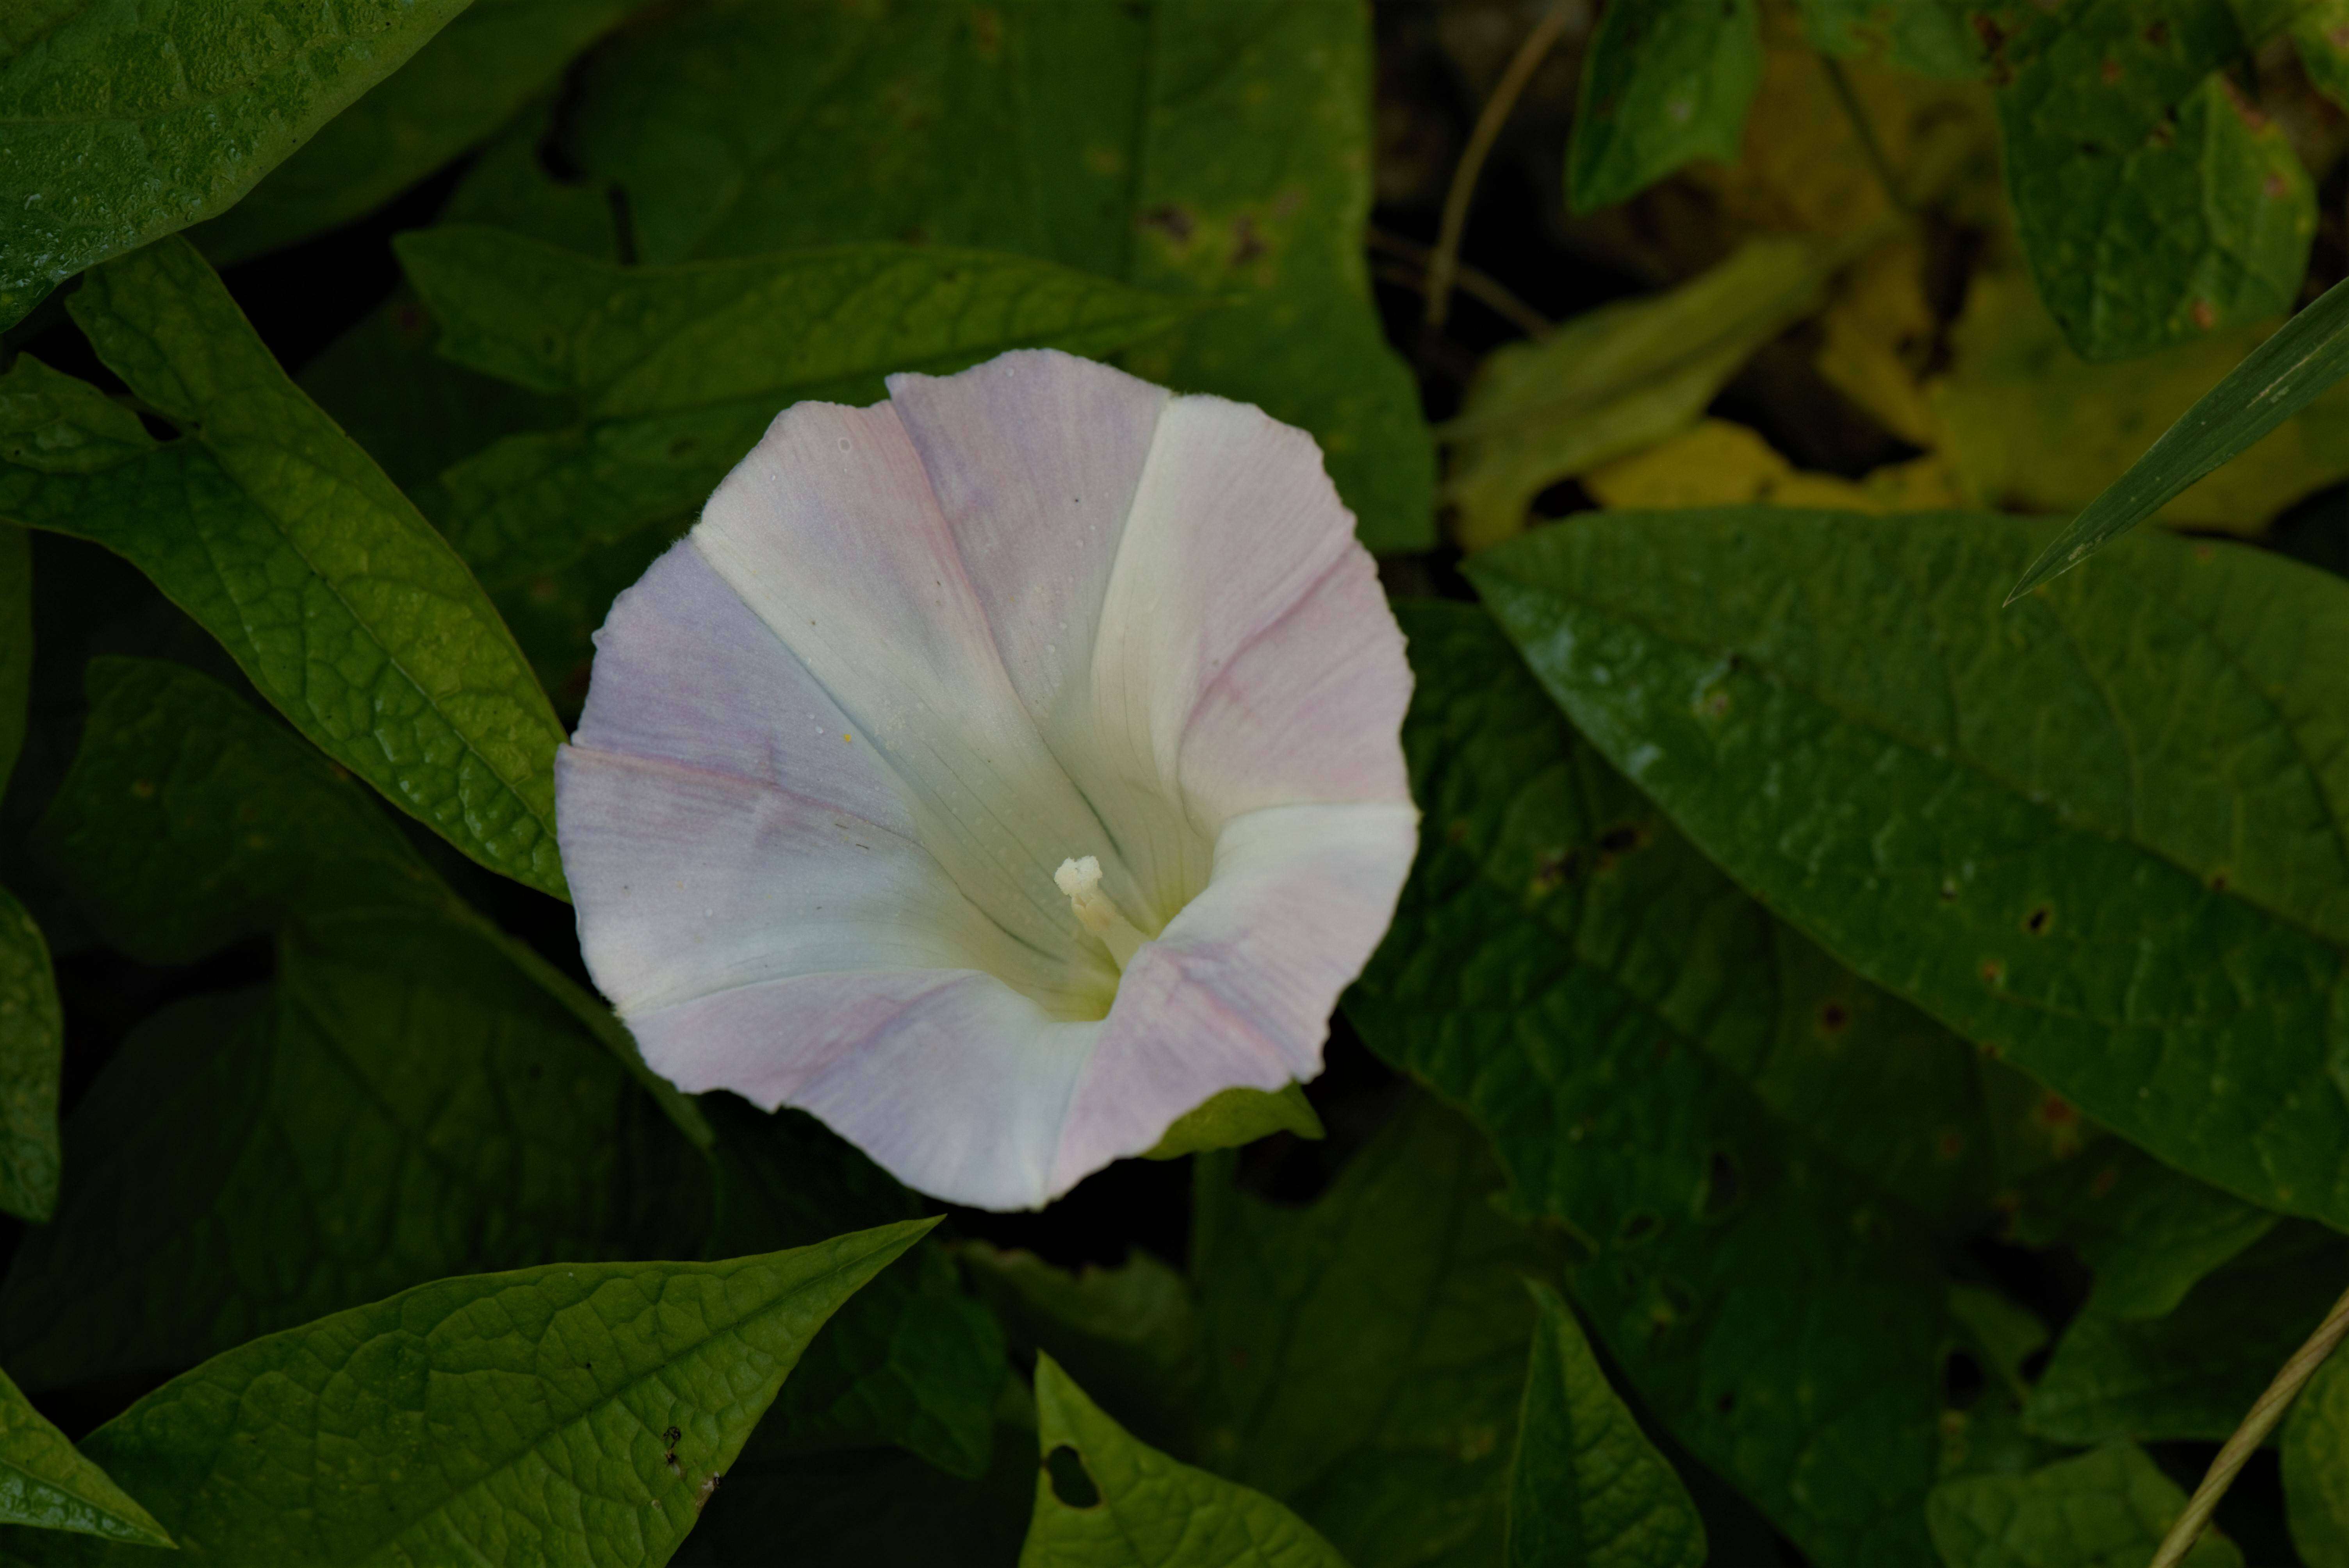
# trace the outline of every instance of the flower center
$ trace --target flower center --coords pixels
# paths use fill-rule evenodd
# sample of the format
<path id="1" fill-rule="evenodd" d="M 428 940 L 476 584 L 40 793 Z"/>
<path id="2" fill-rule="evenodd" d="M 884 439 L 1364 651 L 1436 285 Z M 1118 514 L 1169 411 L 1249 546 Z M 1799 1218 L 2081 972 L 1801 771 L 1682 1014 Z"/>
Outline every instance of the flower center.
<path id="1" fill-rule="evenodd" d="M 1079 923 L 1104 944 L 1122 973 L 1136 951 L 1148 938 L 1127 919 L 1113 901 L 1101 890 L 1102 870 L 1097 857 L 1065 860 L 1053 875 L 1057 886 L 1068 897 Z"/>

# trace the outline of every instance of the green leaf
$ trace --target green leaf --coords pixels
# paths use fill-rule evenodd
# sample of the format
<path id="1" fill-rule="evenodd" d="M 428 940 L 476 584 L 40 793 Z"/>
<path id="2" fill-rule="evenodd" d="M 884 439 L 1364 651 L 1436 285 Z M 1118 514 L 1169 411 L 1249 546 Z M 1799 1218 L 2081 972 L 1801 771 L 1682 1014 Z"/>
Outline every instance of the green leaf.
<path id="1" fill-rule="evenodd" d="M 1945 1568 L 2142 1568 L 2185 1503 L 2185 1495 L 2142 1450 L 2128 1443 L 2116 1443 L 2019 1475 L 1974 1475 L 1947 1481 L 1935 1490 L 1927 1511 L 1933 1540 Z M 2214 1532 L 2207 1533 L 2184 1560 L 2187 1568 L 2243 1568 L 2241 1553 Z"/>
<path id="2" fill-rule="evenodd" d="M 1568 715 L 1731 874 L 1857 969 L 2028 1070 L 2096 1120 L 2203 1181 L 2281 1212 L 2349 1221 L 2349 1107 L 2331 1073 L 2335 987 L 2349 949 L 2349 753 L 2331 739 L 2349 698 L 2349 585 L 2271 554 L 2147 534 L 2115 542 L 2103 571 L 2058 579 L 2011 611 L 1999 608 L 2036 531 L 2030 521 L 1956 513 L 1877 521 L 1854 514 L 1754 509 L 1596 516 L 1531 536 L 1471 562 L 1470 574 Z"/>
<path id="3" fill-rule="evenodd" d="M 32 577 L 29 536 L 23 531 L 0 522 L 0 792 L 4 792 L 25 739 L 34 652 Z M 0 413 L 0 428 L 13 424 L 6 415 Z M 0 446 L 0 460 L 5 460 L 6 449 Z"/>
<path id="4" fill-rule="evenodd" d="M 2312 85 L 2337 106 L 2349 107 L 2349 0 L 2297 0 L 2290 29 L 2298 58 Z"/>
<path id="5" fill-rule="evenodd" d="M 2085 0 L 2035 17 L 2002 47 L 1999 108 L 2008 181 L 2019 236 L 2042 294 L 2075 349 L 2089 360 L 2118 359 L 2286 310 L 2296 299 L 2316 221 L 2311 183 L 2282 130 L 2251 109 L 2218 69 L 2243 52 L 2244 43 L 2226 0 L 2184 0 L 2164 7 L 2155 26 L 2137 0 Z"/>
<path id="6" fill-rule="evenodd" d="M 187 963 L 254 930 L 277 931 L 276 985 L 264 997 L 199 1001 L 154 1017 L 101 1072 L 71 1124 L 78 1173 L 55 1224 L 26 1238 L 0 1292 L 0 1342 L 16 1374 L 38 1388 L 120 1371 L 175 1371 L 243 1338 L 448 1274 L 561 1258 L 699 1250 L 698 1162 L 629 1083 L 634 1049 L 604 1008 L 465 907 L 425 872 L 366 794 L 296 738 L 201 677 L 169 665 L 114 660 L 96 662 L 84 743 L 36 834 L 67 892 L 108 940 L 150 963 Z M 672 1114 L 689 1136 L 699 1117 L 688 1101 Z"/>
<path id="7" fill-rule="evenodd" d="M 1647 1408 L 1822 1566 L 1919 1561 L 1925 1552 L 1920 1511 L 1945 1440 L 1941 1363 L 1953 1339 L 1946 1280 L 1925 1246 L 1936 1229 L 1962 1234 L 1987 1214 L 1998 1176 L 1999 1127 L 1982 1110 L 2002 1074 L 1930 1021 L 1835 963 L 1734 887 L 1567 726 L 1488 616 L 1467 606 L 1399 604 L 1418 680 L 1403 735 L 1423 816 L 1420 853 L 1389 937 L 1347 1006 L 1374 1051 L 1424 1078 L 1485 1128 L 1511 1177 L 1513 1209 L 1562 1223 L 1588 1253 L 1568 1279 L 1574 1297 Z"/>
<path id="8" fill-rule="evenodd" d="M 554 85 L 566 64 L 643 0 L 474 0 L 403 67 L 328 122 L 233 208 L 192 236 L 216 265 L 223 265 L 285 246 L 354 219 L 382 204 L 499 129 L 530 100 Z"/>
<path id="9" fill-rule="evenodd" d="M 1454 532 L 1464 549 L 1481 550 L 1522 531 L 1533 499 L 1551 484 L 1652 445 L 1692 423 L 1755 350 L 1819 306 L 1830 265 L 1816 247 L 1799 239 L 1753 239 L 1727 261 L 1661 294 L 1601 306 L 1535 342 L 1504 345 L 1483 360 L 1460 415 L 1441 430 L 1455 457 L 1443 496 L 1458 510 Z"/>
<path id="10" fill-rule="evenodd" d="M 2297 1399 L 2285 1422 L 2280 1445 L 2286 1513 L 2292 1540 L 2309 1568 L 2343 1568 L 2349 1563 L 2349 1362 L 2336 1355 L 2314 1374 Z"/>
<path id="11" fill-rule="evenodd" d="M 122 1491 L 98 1467 L 81 1455 L 57 1429 L 37 1412 L 5 1373 L 0 1373 L 0 1522 L 83 1533 L 148 1546 L 173 1546 L 171 1537 L 137 1501 Z"/>
<path id="12" fill-rule="evenodd" d="M 988 1471 L 995 1439 L 996 1402 L 1008 1373 L 1002 1329 L 986 1306 L 963 1290 L 956 1271 L 937 1243 L 925 1240 L 908 1262 L 864 1291 L 814 1339 L 791 1387 L 746 1453 L 761 1461 L 843 1448 L 894 1443 L 957 1478 L 974 1479 Z M 714 1150 L 716 1216 L 707 1251 L 713 1256 L 806 1243 L 843 1224 L 871 1225 L 919 1216 L 922 1202 L 814 1119 L 793 1109 L 764 1114 L 732 1096 L 712 1095 L 705 1109 L 720 1134 Z"/>
<path id="13" fill-rule="evenodd" d="M 150 965 L 190 964 L 243 936 L 267 932 L 303 914 L 401 908 L 450 915 L 462 908 L 363 790 L 295 737 L 206 677 L 161 661 L 99 658 L 88 667 L 90 714 L 80 748 L 35 831 L 33 840 L 108 944 Z"/>
<path id="14" fill-rule="evenodd" d="M 1046 1355 L 1038 1359 L 1035 1387 L 1044 1470 L 1037 1477 L 1034 1511 L 1019 1568 L 1344 1568 L 1345 1560 L 1306 1523 L 1269 1497 L 1172 1460 L 1135 1440 L 1099 1409 Z"/>
<path id="15" fill-rule="evenodd" d="M 0 326 L 16 322 L 58 280 L 225 210 L 322 125 L 396 68 L 464 7 L 466 0 L 357 0 L 327 7 L 275 4 L 257 12 L 244 0 L 68 0 L 26 32 L 0 39 L 0 137 L 9 150 L 0 175 L 0 207 L 12 214 L 0 251 Z"/>
<path id="16" fill-rule="evenodd" d="M 1566 162 L 1570 207 L 1578 215 L 1624 201 L 1686 163 L 1701 158 L 1733 162 L 1739 155 L 1747 110 L 1761 80 L 1764 56 L 1754 0 L 1615 0 L 1602 14 L 1588 51 Z"/>
<path id="17" fill-rule="evenodd" d="M 62 1048 L 62 1014 L 47 944 L 36 923 L 5 888 L 0 888 L 0 1210 L 36 1222 L 48 1220 L 57 1202 L 60 1161 L 57 1112 Z M 33 655 L 31 572 L 28 536 L 0 522 L 0 791 L 4 791 L 24 741 Z"/>
<path id="18" fill-rule="evenodd" d="M 2048 1169 L 2023 1185 L 2011 1227 L 2013 1239 L 2031 1246 L 2069 1245 L 2095 1275 L 2087 1309 L 2122 1319 L 2150 1319 L 2168 1315 L 2195 1284 L 2257 1242 L 2279 1222 L 2279 1217 L 2176 1171 L 2117 1140 L 2106 1139 L 2094 1152 Z"/>
<path id="19" fill-rule="evenodd" d="M 2024 1409 L 2024 1424 L 2033 1432 L 2058 1441 L 2084 1444 L 2116 1438 L 2220 1441 L 2229 1437 L 2282 1364 L 2315 1327 L 2349 1279 L 2349 1243 L 2310 1224 L 2287 1224 L 2196 1284 L 2167 1315 L 2147 1321 L 2123 1318 L 2091 1303 L 2067 1327 Z"/>
<path id="20" fill-rule="evenodd" d="M 849 246 L 749 261 L 625 269 L 487 228 L 447 227 L 402 235 L 397 245 L 410 279 L 440 325 L 442 355 L 532 390 L 576 398 L 580 418 L 564 429 L 505 438 L 443 476 L 452 501 L 446 531 L 487 584 L 502 588 L 562 566 L 652 523 L 687 520 L 785 406 L 807 398 L 867 402 L 885 395 L 885 372 L 954 370 L 1012 346 L 1045 345 L 1097 355 L 1168 328 L 1197 306 L 1018 256 L 899 246 Z"/>
<path id="21" fill-rule="evenodd" d="M 1286 1502 L 1361 1566 L 1490 1563 L 1501 1553 L 1510 1452 L 1534 1313 L 1521 1279 L 1546 1264 L 1536 1243 L 1490 1204 L 1500 1174 L 1467 1125 L 1420 1096 L 1350 1161 L 1309 1209 L 1278 1208 L 1237 1191 L 1226 1159 L 1201 1161 L 1195 1201 L 1192 1272 L 1207 1346 L 1198 1458 L 1206 1466 Z"/>
<path id="22" fill-rule="evenodd" d="M 1014 1349 L 1027 1361 L 1045 1352 L 1096 1391 L 1129 1430 L 1154 1447 L 1187 1453 L 1195 1449 L 1195 1404 L 1206 1368 L 1199 1310 L 1185 1275 L 1138 1247 L 1115 1267 L 1089 1264 L 1074 1272 L 1059 1268 L 1025 1251 L 1001 1251 L 980 1242 L 968 1242 L 956 1251 L 1008 1329 Z"/>
<path id="23" fill-rule="evenodd" d="M 1683 1487 L 1608 1382 L 1572 1311 L 1547 1286 L 1533 1286 L 1541 1315 L 1536 1329 L 1512 1472 L 1507 1559 L 1510 1568 L 1702 1568 L 1707 1557 L 1704 1530 Z"/>
<path id="24" fill-rule="evenodd" d="M 1168 1160 L 1207 1150 L 1241 1146 L 1283 1130 L 1309 1140 L 1325 1137 L 1322 1125 L 1299 1084 L 1293 1082 L 1273 1093 L 1243 1088 L 1223 1090 L 1176 1119 L 1143 1158 Z"/>
<path id="25" fill-rule="evenodd" d="M 100 658 L 89 665 L 91 712 L 81 749 L 35 835 L 108 942 L 150 964 L 189 963 L 239 937 L 299 918 L 386 909 L 428 911 L 491 947 L 621 1063 L 695 1145 L 708 1149 L 714 1136 L 694 1103 L 645 1067 L 632 1038 L 608 1008 L 525 944 L 509 938 L 447 889 L 340 770 L 207 678 L 170 664 Z"/>
<path id="26" fill-rule="evenodd" d="M 1832 57 L 1880 56 L 1891 65 L 1929 77 L 1952 79 L 1977 77 L 1982 72 L 1982 46 L 1967 20 L 1966 7 L 1957 0 L 1798 0 L 1806 34 L 1816 47 Z"/>
<path id="27" fill-rule="evenodd" d="M 662 1564 L 677 1547 L 815 1331 L 851 1295 L 915 1242 L 932 1222 L 907 1222 L 792 1251 L 717 1263 L 577 1263 L 439 1281 L 243 1345 L 170 1382 L 89 1435 L 83 1449 L 146 1501 L 176 1537 L 184 1561 L 299 1564 L 530 1561 L 556 1564 Z M 65 1538 L 11 1532 L 7 1547 L 37 1564 L 114 1560 Z"/>
<path id="28" fill-rule="evenodd" d="M 176 1371 L 250 1337 L 445 1274 L 561 1259 L 699 1251 L 693 1157 L 632 1087 L 617 1061 L 499 954 L 443 921 L 383 913 L 314 921 L 282 936 L 272 992 L 179 1003 L 136 1030 L 67 1122 L 78 1172 L 53 1224 L 26 1237 L 0 1288 L 0 1344 L 18 1377 L 36 1390 L 118 1375 Z"/>
<path id="29" fill-rule="evenodd" d="M 22 360 L 0 383 L 0 401 L 18 449 L 0 469 L 0 517 L 90 539 L 127 557 L 222 642 L 259 689 L 323 749 L 480 862 L 558 896 L 564 891 L 554 830 L 552 761 L 564 733 L 512 640 L 462 562 L 374 465 L 280 371 L 217 279 L 184 241 L 171 240 L 93 271 L 68 307 L 105 361 L 148 403 L 188 431 L 180 439 L 142 449 L 92 389 L 64 395 L 56 377 Z M 23 378 L 39 397 L 11 399 Z M 80 441 L 64 446 L 61 423 Z"/>
<path id="30" fill-rule="evenodd" d="M 2349 373 L 2349 284 L 2338 284 L 2283 325 L 2164 433 L 2124 475 L 2096 497 L 2033 562 L 2009 595 L 2009 603 L 2085 559 L 2114 538 L 2151 516 L 2192 483 L 2241 453 Z"/>
<path id="31" fill-rule="evenodd" d="M 913 242 L 1019 252 L 1130 284 L 1228 302 L 1123 360 L 1147 379 L 1250 402 L 1314 434 L 1366 543 L 1381 552 L 1432 544 L 1433 459 L 1410 371 L 1383 339 L 1360 241 L 1371 203 L 1371 35 L 1361 0 L 1237 6 L 1221 0 L 1145 0 L 1131 5 L 1075 5 L 1057 0 L 882 0 L 853 8 L 807 5 L 683 7 L 590 62 L 567 117 L 575 162 L 625 190 L 642 261 L 755 255 L 849 240 Z"/>
<path id="32" fill-rule="evenodd" d="M 48 949 L 39 926 L 6 888 L 0 888 L 0 1210 L 36 1222 L 47 1221 L 56 1211 L 59 1194 L 61 1155 L 58 1119 L 59 1079 L 63 1050 L 63 1016 Z"/>

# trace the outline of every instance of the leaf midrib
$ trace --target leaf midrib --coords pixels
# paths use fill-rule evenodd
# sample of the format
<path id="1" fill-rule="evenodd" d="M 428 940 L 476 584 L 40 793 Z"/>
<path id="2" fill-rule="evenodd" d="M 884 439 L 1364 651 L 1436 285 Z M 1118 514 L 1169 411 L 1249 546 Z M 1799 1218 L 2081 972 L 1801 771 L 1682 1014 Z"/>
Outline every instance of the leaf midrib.
<path id="1" fill-rule="evenodd" d="M 1744 667 L 1775 686 L 1811 702 L 1848 727 L 1879 736 L 1935 766 L 1971 774 L 2003 795 L 2049 818 L 2059 830 L 2126 846 L 2175 871 L 2209 892 L 2299 933 L 2349 963 L 2349 937 L 2326 934 L 2302 917 L 2250 899 L 2232 878 L 2224 888 L 2210 888 L 2208 877 L 2163 850 L 2094 822 L 2067 820 L 2059 807 L 2019 787 L 1957 741 L 1939 749 L 1883 718 L 1853 711 L 1808 683 L 1789 677 L 1780 665 L 1743 646 L 1733 648 Z M 1661 644 L 1689 654 L 1716 655 L 1721 651 L 1660 626 L 1650 616 L 1610 603 L 1582 598 L 1513 575 L 1507 581 L 1522 593 L 1622 624 Z M 2313 769 L 2308 774 L 2337 842 L 2349 845 L 2342 820 Z M 2186 618 L 2239 674 L 2245 673 L 2231 653 L 2201 623 Z M 2288 719 L 2276 716 L 2305 766 L 2306 753 Z M 1948 665 L 1937 655 L 1935 663 L 1948 676 Z M 2245 683 L 2265 701 L 2255 681 Z"/>

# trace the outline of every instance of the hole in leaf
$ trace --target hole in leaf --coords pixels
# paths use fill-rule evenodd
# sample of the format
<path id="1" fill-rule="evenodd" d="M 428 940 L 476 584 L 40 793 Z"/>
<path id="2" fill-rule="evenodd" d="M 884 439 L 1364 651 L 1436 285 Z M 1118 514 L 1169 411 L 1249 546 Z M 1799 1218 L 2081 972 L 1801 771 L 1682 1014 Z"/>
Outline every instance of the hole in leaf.
<path id="1" fill-rule="evenodd" d="M 1073 1448 L 1065 1444 L 1052 1449 L 1046 1457 L 1045 1466 L 1053 1494 L 1064 1506 L 1081 1510 L 1091 1509 L 1101 1504 L 1101 1494 L 1084 1467 L 1081 1457 Z"/>
<path id="2" fill-rule="evenodd" d="M 2025 918 L 2024 926 L 2027 932 L 2033 935 L 2044 934 L 2052 921 L 2052 907 L 2044 903 L 2033 907 Z"/>
<path id="3" fill-rule="evenodd" d="M 1822 1006 L 1819 1016 L 1819 1026 L 1822 1033 L 1830 1037 L 1840 1034 L 1849 1022 L 1849 1013 L 1841 1002 L 1830 1001 Z"/>

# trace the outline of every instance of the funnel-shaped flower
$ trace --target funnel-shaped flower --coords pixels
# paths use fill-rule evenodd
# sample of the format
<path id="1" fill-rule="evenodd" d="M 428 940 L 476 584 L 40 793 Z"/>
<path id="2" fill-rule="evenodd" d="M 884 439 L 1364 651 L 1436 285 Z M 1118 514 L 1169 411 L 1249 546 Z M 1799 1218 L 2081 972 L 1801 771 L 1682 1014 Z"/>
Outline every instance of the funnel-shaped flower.
<path id="1" fill-rule="evenodd" d="M 1040 1205 L 1113 1159 L 1150 1149 L 1174 1119 L 1226 1087 L 1273 1088 L 1317 1074 L 1330 1008 L 1389 923 L 1416 834 L 1398 733 L 1411 683 L 1399 632 L 1310 438 L 1242 404 L 1168 393 L 1110 368 L 1053 352 L 1018 352 L 950 377 L 893 377 L 890 400 L 864 409 L 812 402 L 789 408 L 711 498 L 697 528 L 616 602 L 601 633 L 584 718 L 558 769 L 560 841 L 588 966 L 657 1071 L 691 1092 L 717 1088 L 812 1111 L 910 1186 L 954 1201 L 1001 1208 Z"/>

